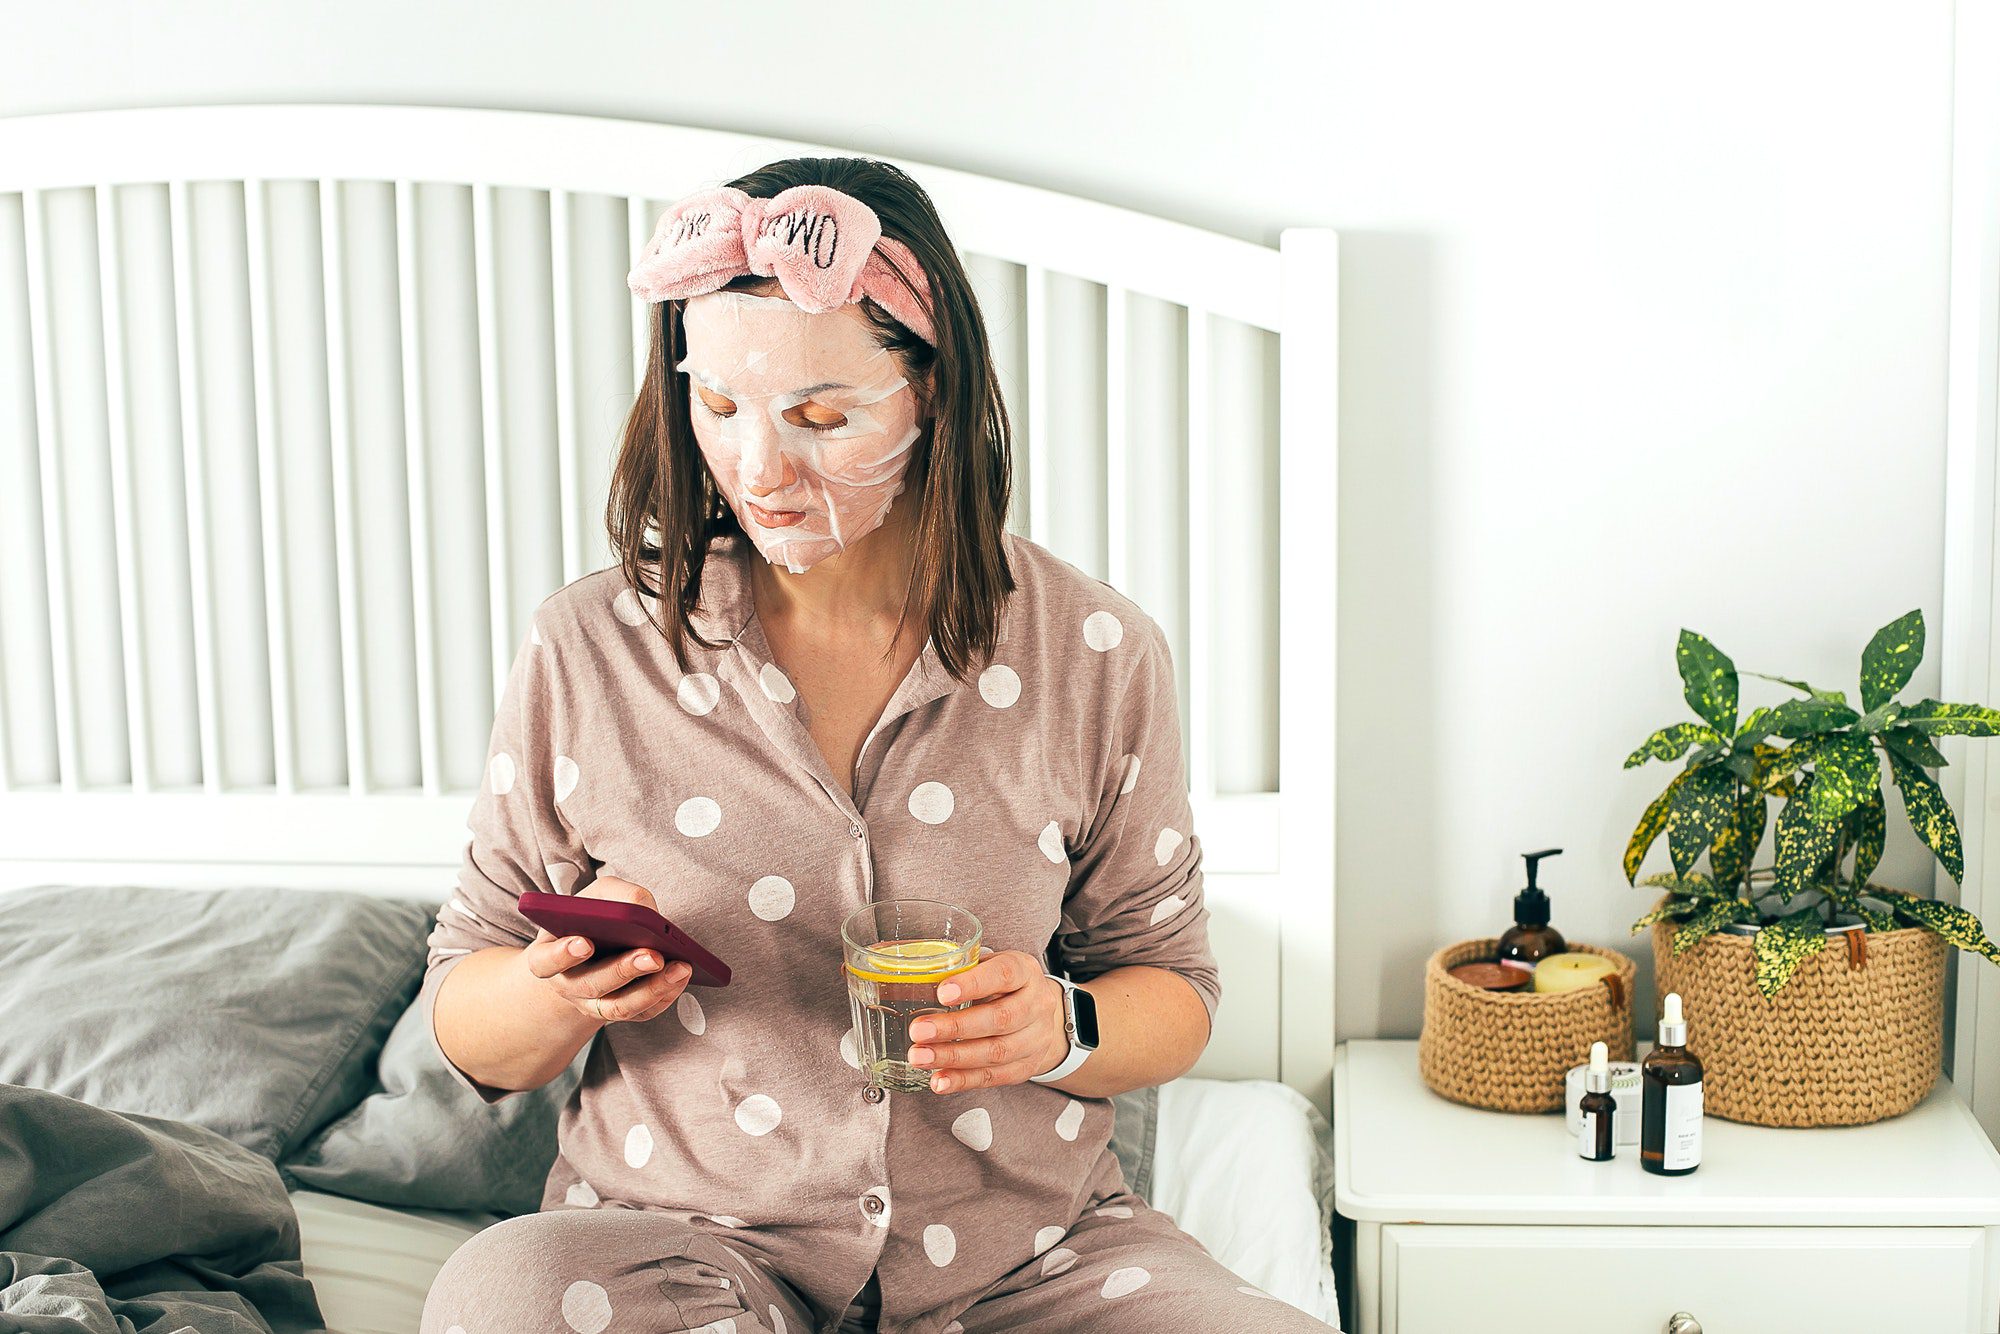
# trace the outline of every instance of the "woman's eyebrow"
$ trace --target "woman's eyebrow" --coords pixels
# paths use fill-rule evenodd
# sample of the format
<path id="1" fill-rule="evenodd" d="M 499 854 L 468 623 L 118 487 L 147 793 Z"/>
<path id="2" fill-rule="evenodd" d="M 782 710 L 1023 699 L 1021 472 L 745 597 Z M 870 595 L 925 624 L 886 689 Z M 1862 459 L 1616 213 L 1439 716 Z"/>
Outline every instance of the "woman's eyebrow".
<path id="1" fill-rule="evenodd" d="M 840 382 L 822 382 L 793 392 L 806 396 L 832 389 L 849 389 L 856 386 Z M 722 383 L 719 378 L 705 372 L 699 372 L 698 377 L 714 391 L 731 397 L 735 397 L 735 392 Z"/>

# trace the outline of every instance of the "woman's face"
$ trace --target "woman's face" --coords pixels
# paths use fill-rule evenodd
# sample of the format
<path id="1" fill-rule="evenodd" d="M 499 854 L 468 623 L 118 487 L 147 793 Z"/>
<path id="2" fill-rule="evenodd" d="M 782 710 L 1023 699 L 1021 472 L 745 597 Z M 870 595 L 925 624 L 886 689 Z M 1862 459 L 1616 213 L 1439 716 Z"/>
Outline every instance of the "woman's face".
<path id="1" fill-rule="evenodd" d="M 688 355 L 674 369 L 687 373 L 693 431 L 716 485 L 748 535 L 768 560 L 799 574 L 879 528 L 903 487 L 913 444 L 921 437 L 917 397 L 892 354 L 878 345 L 858 304 L 808 314 L 787 298 L 720 290 L 689 299 L 682 310 Z"/>

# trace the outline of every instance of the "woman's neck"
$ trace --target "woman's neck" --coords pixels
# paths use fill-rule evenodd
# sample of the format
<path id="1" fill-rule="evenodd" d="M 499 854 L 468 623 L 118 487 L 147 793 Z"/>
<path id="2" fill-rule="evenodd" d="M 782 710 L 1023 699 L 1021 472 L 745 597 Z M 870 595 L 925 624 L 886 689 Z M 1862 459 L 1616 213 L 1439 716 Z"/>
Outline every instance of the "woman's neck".
<path id="1" fill-rule="evenodd" d="M 752 591 L 759 616 L 768 621 L 776 619 L 794 628 L 811 632 L 841 633 L 895 621 L 901 616 L 913 569 L 915 518 L 921 507 L 921 494 L 908 489 L 896 499 L 882 525 L 856 543 L 798 575 L 754 555 L 750 562 Z"/>

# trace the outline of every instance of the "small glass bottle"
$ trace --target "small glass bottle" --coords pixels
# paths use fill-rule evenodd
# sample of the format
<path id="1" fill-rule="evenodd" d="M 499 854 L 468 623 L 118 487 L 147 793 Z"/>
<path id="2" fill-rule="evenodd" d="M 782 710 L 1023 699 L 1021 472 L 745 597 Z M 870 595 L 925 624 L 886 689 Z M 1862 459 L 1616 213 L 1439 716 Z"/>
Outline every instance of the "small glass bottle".
<path id="1" fill-rule="evenodd" d="M 1642 1089 L 1641 1160 L 1645 1171 L 1662 1175 L 1683 1175 L 1693 1172 L 1700 1163 L 1702 1143 L 1703 1069 L 1697 1057 L 1686 1049 L 1687 1029 L 1679 993 L 1669 993 L 1664 1000 L 1658 1043 L 1641 1065 Z"/>
<path id="2" fill-rule="evenodd" d="M 1582 1124 L 1578 1134 L 1578 1154 L 1588 1161 L 1610 1161 L 1615 1155 L 1614 1122 L 1616 1103 L 1610 1092 L 1611 1076 L 1608 1066 L 1608 1048 L 1602 1040 L 1591 1045 L 1588 1069 L 1585 1078 L 1585 1092 L 1579 1102 Z"/>
<path id="3" fill-rule="evenodd" d="M 1523 854 L 1527 869 L 1527 884 L 1517 895 L 1514 902 L 1515 924 L 1499 937 L 1497 948 L 1497 963 L 1532 975 L 1536 963 L 1545 957 L 1566 952 L 1568 947 L 1562 934 L 1550 925 L 1550 908 L 1548 896 L 1535 882 L 1540 859 L 1561 853 L 1562 849 L 1556 848 Z"/>

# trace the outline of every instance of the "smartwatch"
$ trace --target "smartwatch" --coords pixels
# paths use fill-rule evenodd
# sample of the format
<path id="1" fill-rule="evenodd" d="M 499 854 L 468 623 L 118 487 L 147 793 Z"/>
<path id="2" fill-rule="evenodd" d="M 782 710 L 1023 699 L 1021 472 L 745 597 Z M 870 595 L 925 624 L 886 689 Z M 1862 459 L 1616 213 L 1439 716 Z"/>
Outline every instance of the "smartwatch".
<path id="1" fill-rule="evenodd" d="M 1099 1032 L 1095 999 L 1091 993 L 1078 987 L 1065 976 L 1050 972 L 1045 975 L 1058 982 L 1063 992 L 1064 1021 L 1069 1047 L 1068 1055 L 1051 1070 L 1030 1077 L 1031 1082 L 1050 1083 L 1066 1077 L 1080 1067 L 1099 1044 Z"/>

